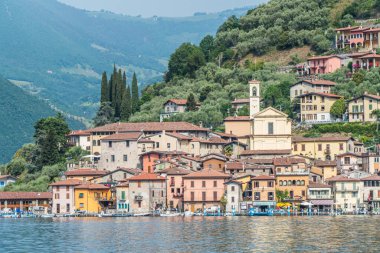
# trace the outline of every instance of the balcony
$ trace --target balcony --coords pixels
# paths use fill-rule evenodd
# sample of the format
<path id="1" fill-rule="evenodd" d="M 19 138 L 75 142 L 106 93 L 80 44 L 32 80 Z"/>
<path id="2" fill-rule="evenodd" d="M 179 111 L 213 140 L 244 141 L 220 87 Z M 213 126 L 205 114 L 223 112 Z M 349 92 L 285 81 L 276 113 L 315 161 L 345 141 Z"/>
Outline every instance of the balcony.
<path id="1" fill-rule="evenodd" d="M 336 189 L 336 192 L 357 192 L 359 191 L 359 187 L 355 187 L 357 188 L 342 188 Z"/>
<path id="2" fill-rule="evenodd" d="M 174 193 L 173 196 L 175 198 L 179 198 L 183 197 L 183 193 Z"/>
<path id="3" fill-rule="evenodd" d="M 142 201 L 143 200 L 143 196 L 139 195 L 136 195 L 135 197 L 135 201 Z"/>
<path id="4" fill-rule="evenodd" d="M 173 187 L 175 186 L 175 183 L 174 182 L 170 182 L 170 186 Z"/>
<path id="5" fill-rule="evenodd" d="M 311 199 L 331 199 L 331 195 L 309 195 L 308 198 Z"/>

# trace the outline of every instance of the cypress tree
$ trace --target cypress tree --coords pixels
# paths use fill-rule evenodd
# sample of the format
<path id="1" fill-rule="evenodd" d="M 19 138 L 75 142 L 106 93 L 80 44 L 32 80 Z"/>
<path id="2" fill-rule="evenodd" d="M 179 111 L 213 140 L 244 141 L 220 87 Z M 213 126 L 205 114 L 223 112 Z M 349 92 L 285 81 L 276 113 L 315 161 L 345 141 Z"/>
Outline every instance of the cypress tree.
<path id="1" fill-rule="evenodd" d="M 108 102 L 112 103 L 112 73 L 108 82 L 107 91 L 108 98 Z"/>
<path id="2" fill-rule="evenodd" d="M 116 100 L 117 84 L 117 73 L 118 75 L 115 64 L 114 67 L 114 68 L 112 76 L 112 94 L 111 98 L 112 96 L 111 104 L 113 109 L 115 110 L 116 108 Z M 116 112 L 115 113 L 115 117 L 117 117 Z"/>
<path id="3" fill-rule="evenodd" d="M 190 93 L 187 99 L 186 108 L 187 106 L 186 110 L 189 111 L 195 111 L 196 109 L 196 103 L 195 98 L 193 94 L 194 93 Z"/>
<path id="4" fill-rule="evenodd" d="M 123 90 L 122 86 L 123 86 L 122 82 L 123 82 L 122 78 L 122 74 L 121 69 L 119 69 L 117 75 L 116 81 L 115 96 L 115 117 L 120 118 L 121 106 L 122 98 L 123 94 Z"/>
<path id="5" fill-rule="evenodd" d="M 138 89 L 138 85 L 136 75 L 134 71 L 132 82 L 132 113 L 134 113 L 138 111 L 139 109 L 139 100 Z"/>
<path id="6" fill-rule="evenodd" d="M 121 116 L 120 114 L 121 121 L 128 121 L 129 118 L 131 114 L 131 97 L 129 84 L 124 90 L 122 99 L 121 110 Z"/>
<path id="7" fill-rule="evenodd" d="M 102 75 L 101 86 L 101 98 L 100 102 L 102 103 L 107 102 L 109 98 L 108 92 L 107 88 L 108 90 L 108 84 L 107 75 L 105 71 L 104 71 Z"/>

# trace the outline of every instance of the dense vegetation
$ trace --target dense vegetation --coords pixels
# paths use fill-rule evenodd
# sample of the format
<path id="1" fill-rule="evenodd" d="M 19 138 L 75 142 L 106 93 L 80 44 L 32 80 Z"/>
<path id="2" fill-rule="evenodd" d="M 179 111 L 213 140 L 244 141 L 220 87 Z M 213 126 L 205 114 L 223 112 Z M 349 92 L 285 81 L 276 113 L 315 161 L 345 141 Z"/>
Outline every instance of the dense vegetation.
<path id="1" fill-rule="evenodd" d="M 31 142 L 33 138 L 33 124 L 40 118 L 55 114 L 55 112 L 50 108 L 48 104 L 34 96 L 28 94 L 18 87 L 14 85 L 7 80 L 0 76 L 0 127 L 1 131 L 0 136 L 0 164 L 9 161 L 9 160 L 15 152 L 18 149 L 25 143 Z M 74 121 L 70 121 L 70 125 L 74 128 L 83 127 L 80 123 Z"/>
<path id="2" fill-rule="evenodd" d="M 379 17 L 380 5 L 380 0 L 362 0 L 358 1 L 352 1 L 352 2 L 344 11 L 344 15 L 350 15 L 354 18 L 358 19 L 377 18 Z"/>
<path id="3" fill-rule="evenodd" d="M 18 177 L 17 182 L 6 186 L 4 191 L 47 191 L 49 183 L 62 176 L 66 168 L 66 161 L 77 161 L 79 158 L 87 153 L 79 147 L 74 147 L 70 148 L 67 144 L 66 135 L 70 132 L 68 125 L 62 115 L 58 115 L 41 119 L 36 122 L 34 126 L 35 131 L 34 136 L 35 142 L 32 144 L 26 144 L 15 153 L 11 161 L 7 164 L 0 167 L 1 174 L 9 174 Z"/>

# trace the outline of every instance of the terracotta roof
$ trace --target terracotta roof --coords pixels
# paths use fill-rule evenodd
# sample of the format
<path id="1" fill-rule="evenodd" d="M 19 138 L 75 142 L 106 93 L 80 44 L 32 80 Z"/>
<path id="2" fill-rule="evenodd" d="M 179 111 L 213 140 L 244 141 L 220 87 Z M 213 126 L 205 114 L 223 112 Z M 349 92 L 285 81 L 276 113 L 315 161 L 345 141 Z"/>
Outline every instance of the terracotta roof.
<path id="1" fill-rule="evenodd" d="M 141 173 L 141 174 L 134 176 L 130 178 L 129 177 L 129 181 L 153 181 L 166 180 L 165 178 L 160 176 L 156 174 L 150 173 Z"/>
<path id="2" fill-rule="evenodd" d="M 186 105 L 187 103 L 187 99 L 171 99 L 167 100 L 164 104 L 165 104 L 169 102 L 176 103 L 174 104 L 181 105 Z"/>
<path id="3" fill-rule="evenodd" d="M 230 116 L 226 118 L 225 117 L 224 121 L 250 121 L 250 117 L 248 116 Z"/>
<path id="4" fill-rule="evenodd" d="M 159 172 L 160 173 L 164 173 L 168 175 L 186 175 L 191 173 L 192 171 L 182 168 L 178 167 L 175 167 L 171 168 L 165 169 Z"/>
<path id="5" fill-rule="evenodd" d="M 52 193 L 50 192 L 0 192 L 0 199 L 3 200 L 21 200 L 28 199 L 26 200 L 45 199 L 52 199 Z"/>
<path id="6" fill-rule="evenodd" d="M 261 175 L 257 176 L 251 179 L 254 180 L 275 180 L 275 177 L 274 176 L 264 175 Z"/>
<path id="7" fill-rule="evenodd" d="M 71 131 L 68 135 L 69 136 L 87 136 L 91 135 L 90 131 L 88 130 L 75 130 Z"/>
<path id="8" fill-rule="evenodd" d="M 285 158 L 274 158 L 273 160 L 273 164 L 276 165 L 289 165 L 301 163 L 306 163 L 306 160 L 302 158 L 291 158 L 287 157 Z"/>
<path id="9" fill-rule="evenodd" d="M 63 180 L 55 182 L 50 184 L 50 186 L 69 186 L 78 185 L 83 183 L 83 181 L 76 179 L 65 179 L 67 180 Z"/>
<path id="10" fill-rule="evenodd" d="M 291 150 L 286 149 L 284 150 L 243 150 L 240 155 L 244 156 L 245 155 L 286 155 L 291 153 Z"/>
<path id="11" fill-rule="evenodd" d="M 363 181 L 369 181 L 373 180 L 376 181 L 380 181 L 380 176 L 378 175 L 371 175 L 371 176 L 360 179 Z"/>
<path id="12" fill-rule="evenodd" d="M 226 165 L 226 169 L 229 170 L 240 170 L 244 169 L 244 164 L 241 162 L 228 162 L 224 165 Z"/>
<path id="13" fill-rule="evenodd" d="M 345 181 L 350 182 L 350 181 L 354 182 L 361 181 L 358 179 L 354 178 L 350 178 L 346 176 L 342 175 L 337 175 L 339 176 L 336 176 L 326 179 L 326 181 L 335 182 L 343 182 Z"/>
<path id="14" fill-rule="evenodd" d="M 318 183 L 314 182 L 309 182 L 308 188 L 332 188 L 332 186 L 327 184 Z"/>
<path id="15" fill-rule="evenodd" d="M 95 189 L 93 190 L 98 189 L 109 189 L 109 187 L 102 184 L 94 184 L 90 183 L 87 183 L 83 184 L 75 186 L 75 189 L 88 189 L 90 190 Z"/>
<path id="16" fill-rule="evenodd" d="M 348 156 L 362 157 L 362 155 L 360 154 L 350 152 L 346 152 L 344 153 L 338 154 L 336 155 L 337 157 Z"/>
<path id="17" fill-rule="evenodd" d="M 261 164 L 273 164 L 273 159 L 266 159 L 258 158 L 255 158 L 251 159 L 245 159 L 240 161 L 248 163 Z"/>
<path id="18" fill-rule="evenodd" d="M 330 55 L 326 56 L 316 56 L 308 58 L 307 60 L 319 60 L 332 58 L 334 57 L 341 58 L 340 56 L 336 55 Z"/>
<path id="19" fill-rule="evenodd" d="M 356 28 L 350 31 L 351 33 L 356 32 L 363 32 L 370 29 L 370 27 L 358 27 L 360 28 Z"/>
<path id="20" fill-rule="evenodd" d="M 229 142 L 221 138 L 217 137 L 212 137 L 208 139 L 205 139 L 193 138 L 192 141 L 198 141 L 202 143 L 215 144 L 225 144 L 229 143 Z"/>
<path id="21" fill-rule="evenodd" d="M 379 32 L 380 30 L 380 28 L 371 28 L 365 31 L 364 32 L 364 33 L 371 32 Z"/>
<path id="22" fill-rule="evenodd" d="M 217 171 L 212 169 L 203 169 L 203 170 L 191 173 L 183 177 L 184 178 L 188 179 L 195 178 L 211 178 L 209 179 L 216 178 L 226 178 L 224 179 L 230 178 L 230 175 L 223 173 Z"/>
<path id="23" fill-rule="evenodd" d="M 88 168 L 82 168 L 84 169 L 79 169 L 67 171 L 64 174 L 67 176 L 98 176 L 107 174 L 110 171 L 104 170 L 100 170 Z"/>
<path id="24" fill-rule="evenodd" d="M 143 139 L 140 139 L 136 142 L 141 143 L 154 143 L 154 141 L 146 138 L 141 138 Z"/>
<path id="25" fill-rule="evenodd" d="M 222 137 L 233 138 L 237 138 L 237 136 L 233 134 L 229 133 L 214 132 L 213 133 L 215 134 Z"/>
<path id="26" fill-rule="evenodd" d="M 337 165 L 336 161 L 332 161 L 326 160 L 327 161 L 319 160 L 315 160 L 314 165 L 315 166 L 320 167 L 335 166 Z"/>
<path id="27" fill-rule="evenodd" d="M 200 162 L 203 160 L 198 156 L 192 156 L 188 155 L 185 155 L 181 156 L 182 158 L 191 160 L 196 162 Z"/>
<path id="28" fill-rule="evenodd" d="M 364 94 L 358 97 L 356 97 L 352 99 L 348 100 L 348 102 L 360 99 L 360 98 L 367 97 L 377 100 L 380 100 L 380 96 L 371 94 Z"/>
<path id="29" fill-rule="evenodd" d="M 327 137 L 329 136 L 321 137 L 312 137 L 312 138 L 300 136 L 293 136 L 292 138 L 292 142 L 318 142 L 335 141 L 347 141 L 351 139 L 352 139 L 352 137 L 342 136 L 333 136 Z"/>
<path id="30" fill-rule="evenodd" d="M 349 26 L 348 27 L 338 28 L 334 30 L 339 31 L 348 31 L 353 30 L 359 28 L 359 26 L 352 26 L 354 27 Z"/>
<path id="31" fill-rule="evenodd" d="M 249 104 L 250 101 L 249 98 L 244 98 L 242 99 L 236 99 L 231 103 L 234 104 Z"/>
<path id="32" fill-rule="evenodd" d="M 208 132 L 211 130 L 201 127 L 197 126 L 187 122 L 149 122 L 129 123 L 117 122 L 119 123 L 107 124 L 107 125 L 91 129 L 90 132 L 138 132 L 142 131 L 147 132 L 159 132 L 164 130 L 169 131 L 195 131 Z"/>
<path id="33" fill-rule="evenodd" d="M 165 151 L 151 150 L 153 151 L 149 151 L 141 154 L 140 156 L 142 156 L 150 154 L 168 155 L 187 155 L 187 153 L 182 151 Z"/>
<path id="34" fill-rule="evenodd" d="M 315 85 L 320 85 L 331 86 L 335 86 L 336 84 L 337 83 L 327 80 L 322 79 L 318 79 L 316 80 L 302 80 L 301 82 L 295 83 L 297 84 L 303 82 L 309 83 Z M 293 87 L 295 85 L 294 83 Z"/>
<path id="35" fill-rule="evenodd" d="M 120 183 L 117 185 L 115 186 L 118 187 L 129 187 L 129 183 L 127 182 L 124 182 Z"/>
<path id="36" fill-rule="evenodd" d="M 378 54 L 369 54 L 365 55 L 358 58 L 364 59 L 371 58 L 380 58 L 380 55 Z"/>
<path id="37" fill-rule="evenodd" d="M 110 140 L 116 141 L 133 140 L 138 140 L 142 133 L 140 132 L 132 132 L 128 133 L 119 133 L 110 135 L 103 138 L 101 140 L 107 141 Z"/>
<path id="38" fill-rule="evenodd" d="M 176 138 L 180 140 L 192 140 L 192 137 L 185 135 L 173 132 L 174 133 L 166 133 L 166 135 Z"/>
<path id="39" fill-rule="evenodd" d="M 298 96 L 299 97 L 303 97 L 311 95 L 315 95 L 325 97 L 336 98 L 338 99 L 343 97 L 335 94 L 328 93 L 316 92 L 308 92 L 310 93 L 306 93 Z"/>

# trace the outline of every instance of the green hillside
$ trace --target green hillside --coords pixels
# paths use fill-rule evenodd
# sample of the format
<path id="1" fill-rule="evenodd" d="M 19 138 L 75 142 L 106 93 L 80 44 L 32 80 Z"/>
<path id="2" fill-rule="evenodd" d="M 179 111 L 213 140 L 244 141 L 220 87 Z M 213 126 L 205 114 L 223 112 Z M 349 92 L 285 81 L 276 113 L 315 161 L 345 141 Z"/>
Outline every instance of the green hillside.
<path id="1" fill-rule="evenodd" d="M 130 82 L 132 73 L 136 73 L 141 86 L 161 80 L 162 74 L 166 69 L 168 57 L 172 51 L 184 41 L 199 42 L 201 38 L 207 34 L 214 34 L 217 28 L 230 14 L 243 15 L 248 10 L 242 9 L 213 14 L 198 15 L 185 18 L 144 18 L 119 15 L 108 12 L 90 12 L 73 8 L 53 0 L 5 0 L 0 2 L 0 66 L 4 78 L 29 82 L 22 87 L 50 101 L 61 109 L 76 115 L 91 118 L 97 108 L 97 103 L 99 96 L 98 90 L 100 81 L 100 76 L 103 70 L 112 68 L 114 63 L 126 70 Z"/>
<path id="2" fill-rule="evenodd" d="M 19 149 L 23 144 L 33 141 L 34 123 L 40 118 L 57 114 L 49 106 L 47 103 L 36 97 L 28 94 L 21 89 L 0 76 L 0 127 L 1 131 L 0 138 L 0 164 L 6 162 L 11 158 L 15 151 Z M 71 127 L 76 128 L 84 127 L 81 124 L 71 121 Z"/>

